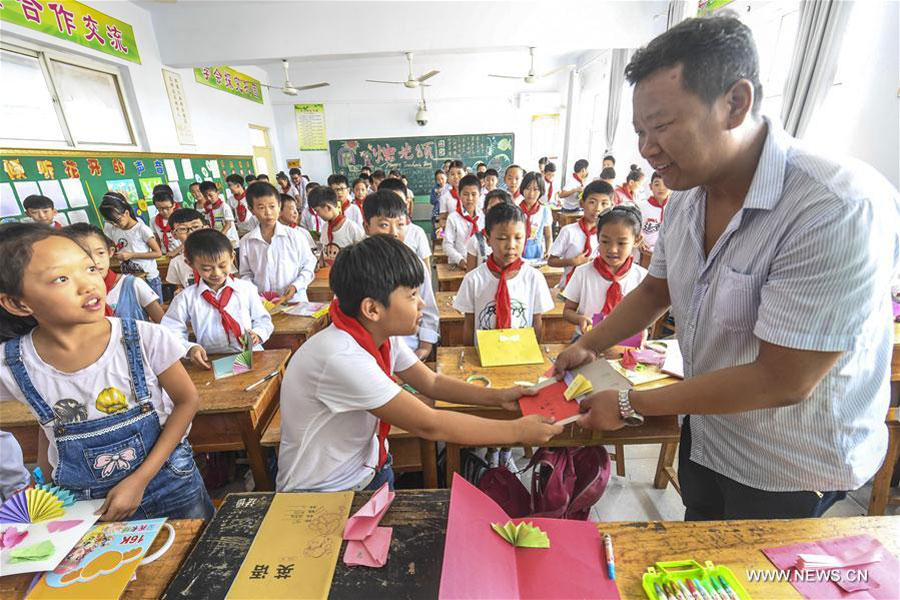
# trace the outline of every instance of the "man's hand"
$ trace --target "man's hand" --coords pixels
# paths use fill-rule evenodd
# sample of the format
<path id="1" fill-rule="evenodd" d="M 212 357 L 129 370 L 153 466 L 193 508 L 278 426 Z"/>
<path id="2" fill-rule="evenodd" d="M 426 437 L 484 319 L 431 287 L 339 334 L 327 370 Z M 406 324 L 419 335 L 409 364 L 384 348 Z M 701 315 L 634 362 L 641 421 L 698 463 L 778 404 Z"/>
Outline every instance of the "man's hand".
<path id="1" fill-rule="evenodd" d="M 595 431 L 613 431 L 622 428 L 625 424 L 621 417 L 618 404 L 618 392 L 614 390 L 604 390 L 589 397 L 581 402 L 581 409 L 584 413 L 577 422 L 578 426 Z"/>
<path id="2" fill-rule="evenodd" d="M 569 346 L 559 354 L 554 365 L 554 375 L 557 379 L 561 379 L 565 372 L 596 360 L 598 356 L 597 353 L 581 344 L 580 341 Z"/>
<path id="3" fill-rule="evenodd" d="M 207 369 L 211 369 L 207 354 L 204 348 L 198 345 L 193 345 L 189 351 L 188 354 L 192 362 L 199 366 Z"/>

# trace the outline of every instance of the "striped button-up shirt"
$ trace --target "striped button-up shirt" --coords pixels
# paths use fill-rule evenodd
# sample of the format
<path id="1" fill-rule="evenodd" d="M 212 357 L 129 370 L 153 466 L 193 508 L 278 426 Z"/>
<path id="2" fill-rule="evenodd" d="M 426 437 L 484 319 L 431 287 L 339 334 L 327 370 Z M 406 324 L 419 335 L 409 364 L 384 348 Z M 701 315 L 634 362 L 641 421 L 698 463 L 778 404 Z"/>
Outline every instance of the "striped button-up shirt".
<path id="1" fill-rule="evenodd" d="M 885 420 L 889 399 L 889 375 L 892 347 L 891 278 L 900 263 L 900 200 L 895 189 L 871 167 L 849 159 L 840 163 L 811 154 L 767 118 L 767 137 L 747 197 L 707 257 L 704 248 L 706 190 L 700 187 L 673 194 L 648 273 L 667 281 L 687 378 L 752 362 L 757 358 L 760 341 L 800 350 L 844 353 L 808 399 L 791 406 L 728 414 L 691 416 L 692 460 L 745 485 L 768 491 L 833 491 L 857 489 L 876 473 L 885 455 L 887 439 Z M 729 389 L 720 390 L 723 408 L 729 401 Z"/>

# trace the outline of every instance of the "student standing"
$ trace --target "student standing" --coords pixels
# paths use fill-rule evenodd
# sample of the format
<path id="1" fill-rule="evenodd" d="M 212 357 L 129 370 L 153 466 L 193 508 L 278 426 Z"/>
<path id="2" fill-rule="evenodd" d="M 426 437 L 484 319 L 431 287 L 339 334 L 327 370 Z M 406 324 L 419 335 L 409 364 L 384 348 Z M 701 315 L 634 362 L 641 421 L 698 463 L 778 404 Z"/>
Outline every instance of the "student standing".
<path id="1" fill-rule="evenodd" d="M 559 194 L 562 204 L 562 211 L 573 212 L 579 210 L 579 201 L 584 188 L 588 181 L 589 170 L 589 162 L 585 159 L 580 159 L 575 162 L 573 176 L 573 181 L 567 182 L 570 187 L 561 190 Z"/>
<path id="2" fill-rule="evenodd" d="M 556 167 L 555 163 L 548 161 L 544 166 L 542 173 L 544 178 L 545 190 L 540 199 L 541 204 L 553 207 L 557 207 L 559 202 L 558 195 L 558 190 L 554 186 L 554 182 L 556 175 Z"/>
<path id="3" fill-rule="evenodd" d="M 312 191 L 309 198 L 310 206 L 325 223 L 323 238 L 324 244 L 334 244 L 341 248 L 348 246 L 362 240 L 365 236 L 363 229 L 353 221 L 347 219 L 343 213 L 342 208 L 333 189 L 328 187 L 318 186 Z"/>
<path id="4" fill-rule="evenodd" d="M 640 248 L 652 253 L 654 249 L 664 217 L 664 212 L 670 196 L 671 192 L 666 186 L 662 176 L 654 170 L 651 177 L 651 195 L 645 200 L 639 200 L 637 206 L 641 211 L 643 222 L 643 240 Z"/>
<path id="5" fill-rule="evenodd" d="M 449 263 L 463 270 L 466 270 L 466 245 L 469 239 L 484 227 L 484 215 L 478 210 L 477 206 L 480 195 L 480 183 L 475 175 L 466 175 L 459 183 L 459 201 L 447 220 L 444 230 L 443 248 Z"/>
<path id="6" fill-rule="evenodd" d="M 241 237 L 250 231 L 257 225 L 256 221 L 247 204 L 245 182 L 244 177 L 233 173 L 225 178 L 231 195 L 230 205 L 236 218 L 235 223 L 238 236 Z"/>
<path id="7" fill-rule="evenodd" d="M 222 232 L 231 240 L 233 248 L 238 248 L 239 242 L 239 238 L 236 227 L 234 214 L 230 206 L 221 199 L 217 185 L 211 181 L 205 181 L 200 184 L 200 192 L 202 193 L 204 201 L 203 209 L 210 227 Z"/>
<path id="8" fill-rule="evenodd" d="M 534 171 L 526 174 L 522 180 L 520 188 L 522 199 L 518 206 L 526 216 L 526 242 L 522 258 L 533 260 L 538 260 L 546 258 L 552 242 L 552 231 L 553 217 L 549 206 L 543 205 L 538 201 L 544 192 L 543 176 L 539 172 Z"/>
<path id="9" fill-rule="evenodd" d="M 465 175 L 465 167 L 461 160 L 452 160 L 450 164 L 448 172 L 448 186 L 442 194 L 440 202 L 440 217 L 445 223 L 451 213 L 456 212 L 459 201 L 459 182 Z"/>
<path id="10" fill-rule="evenodd" d="M 146 282 L 154 292 L 158 298 L 162 298 L 162 287 L 156 259 L 162 256 L 162 252 L 151 229 L 142 221 L 137 219 L 132 208 L 121 194 L 114 192 L 108 192 L 103 196 L 99 209 L 106 222 L 102 232 L 113 242 L 115 249 L 115 257 L 122 261 L 132 261 L 142 269 L 146 276 Z"/>
<path id="11" fill-rule="evenodd" d="M 565 271 L 561 280 L 560 289 L 565 288 L 576 268 L 594 259 L 597 253 L 597 224 L 599 216 L 612 207 L 613 188 L 603 181 L 593 181 L 585 187 L 580 203 L 584 215 L 576 222 L 563 227 L 550 249 L 548 263 L 551 267 L 564 267 Z"/>

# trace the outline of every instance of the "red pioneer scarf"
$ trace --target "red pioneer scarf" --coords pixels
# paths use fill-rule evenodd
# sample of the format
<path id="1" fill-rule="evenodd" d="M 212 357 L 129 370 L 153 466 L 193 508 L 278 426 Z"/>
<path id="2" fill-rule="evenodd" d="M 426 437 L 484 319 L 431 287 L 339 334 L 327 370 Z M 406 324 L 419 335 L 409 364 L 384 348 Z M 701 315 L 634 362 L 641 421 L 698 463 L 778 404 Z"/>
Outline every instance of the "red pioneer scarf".
<path id="1" fill-rule="evenodd" d="M 215 204 L 211 204 L 208 202 L 206 202 L 204 209 L 208 218 L 209 225 L 211 228 L 215 228 L 215 210 L 219 208 L 222 204 L 221 198 L 218 198 Z"/>
<path id="2" fill-rule="evenodd" d="M 234 197 L 236 201 L 238 221 L 243 223 L 247 217 L 248 207 L 244 201 L 246 197 L 246 193 L 242 193 L 239 195 L 234 193 Z"/>
<path id="3" fill-rule="evenodd" d="M 335 327 L 347 333 L 358 343 L 360 347 L 373 357 L 378 365 L 388 377 L 392 377 L 391 368 L 391 343 L 389 338 L 377 348 L 371 335 L 360 323 L 357 319 L 349 316 L 341 311 L 338 299 L 334 298 L 331 303 L 329 313 L 331 320 Z M 378 449 L 378 461 L 377 468 L 381 468 L 387 460 L 387 454 L 386 439 L 391 427 L 389 423 L 380 420 L 377 427 Z"/>
<path id="4" fill-rule="evenodd" d="M 474 235 L 478 230 L 478 221 L 477 216 L 471 216 L 463 210 L 460 201 L 457 204 L 456 212 L 465 220 L 471 225 L 471 230 L 468 234 L 466 238 L 467 239 Z"/>
<path id="5" fill-rule="evenodd" d="M 619 280 L 629 272 L 633 262 L 633 257 L 629 257 L 616 273 L 612 272 L 608 264 L 604 261 L 602 257 L 598 255 L 593 262 L 593 266 L 604 279 L 612 282 L 607 290 L 605 302 L 601 312 L 605 318 L 623 298 L 623 294 Z"/>
<path id="6" fill-rule="evenodd" d="M 660 218 L 660 223 L 664 222 L 663 221 L 664 213 L 664 207 L 666 206 L 669 199 L 668 197 L 661 203 L 651 194 L 648 200 L 649 204 L 660 209 L 661 209 Z"/>
<path id="7" fill-rule="evenodd" d="M 539 202 L 536 202 L 530 210 L 524 201 L 519 204 L 519 208 L 523 211 L 526 217 L 526 240 L 531 239 L 531 232 L 532 230 L 531 225 L 532 217 L 538 213 L 542 206 Z"/>
<path id="8" fill-rule="evenodd" d="M 545 181 L 547 184 L 547 191 L 546 195 L 547 201 L 548 203 L 552 202 L 553 192 L 553 185 L 552 180 L 548 180 L 545 176 Z"/>
<path id="9" fill-rule="evenodd" d="M 330 221 L 328 221 L 327 232 L 328 243 L 333 243 L 334 231 L 340 227 L 346 219 L 345 215 L 341 213 Z"/>
<path id="10" fill-rule="evenodd" d="M 104 283 L 107 296 L 116 284 L 119 275 L 110 268 L 104 278 Z M 115 311 L 107 302 L 105 306 L 105 316 L 115 316 Z"/>
<path id="11" fill-rule="evenodd" d="M 496 315 L 496 329 L 509 329 L 511 326 L 511 303 L 507 283 L 507 278 L 511 272 L 519 270 L 523 266 L 523 262 L 521 258 L 502 268 L 496 262 L 492 253 L 486 260 L 487 267 L 490 271 L 499 275 L 498 287 L 495 295 Z"/>
<path id="12" fill-rule="evenodd" d="M 157 214 L 155 218 L 155 223 L 157 227 L 162 234 L 165 251 L 167 253 L 169 252 L 170 242 L 170 236 L 172 229 L 168 221 L 163 219 L 161 215 Z M 178 205 L 174 205 L 176 210 L 179 208 Z"/>
<path id="13" fill-rule="evenodd" d="M 203 291 L 201 295 L 203 299 L 217 310 L 220 316 L 223 328 L 229 340 L 233 335 L 236 341 L 241 339 L 243 333 L 240 325 L 225 309 L 233 294 L 233 288 L 227 286 L 222 289 L 219 300 L 217 300 L 214 293 L 208 289 Z M 198 286 L 200 280 L 196 279 Z"/>

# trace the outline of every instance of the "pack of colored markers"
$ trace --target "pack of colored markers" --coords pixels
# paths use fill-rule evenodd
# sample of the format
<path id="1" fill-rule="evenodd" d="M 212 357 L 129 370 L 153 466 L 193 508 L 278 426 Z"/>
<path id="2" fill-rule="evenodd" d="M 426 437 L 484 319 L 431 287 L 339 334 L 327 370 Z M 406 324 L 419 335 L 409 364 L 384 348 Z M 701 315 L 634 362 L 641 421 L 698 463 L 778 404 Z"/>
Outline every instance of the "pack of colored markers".
<path id="1" fill-rule="evenodd" d="M 642 586 L 647 597 L 651 600 L 751 600 L 749 595 L 728 567 L 715 564 L 707 560 L 703 566 L 694 560 L 658 562 L 654 566 L 648 568 L 642 579 Z"/>

